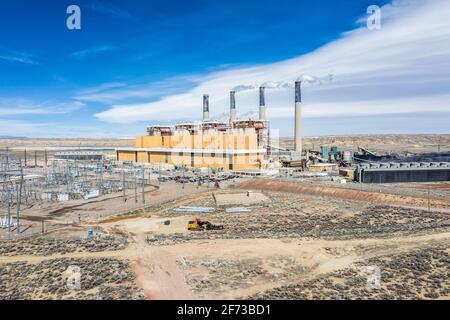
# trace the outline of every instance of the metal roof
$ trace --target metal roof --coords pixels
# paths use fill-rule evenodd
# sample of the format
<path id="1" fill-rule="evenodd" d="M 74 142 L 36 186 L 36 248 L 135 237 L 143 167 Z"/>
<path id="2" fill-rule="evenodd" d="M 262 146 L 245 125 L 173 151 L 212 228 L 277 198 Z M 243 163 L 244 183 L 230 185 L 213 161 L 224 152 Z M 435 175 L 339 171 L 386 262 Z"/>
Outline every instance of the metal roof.
<path id="1" fill-rule="evenodd" d="M 363 163 L 358 165 L 359 170 L 370 171 L 383 171 L 390 170 L 394 171 L 409 170 L 437 170 L 450 169 L 450 162 L 411 162 L 391 163 L 384 162 L 380 163 Z"/>

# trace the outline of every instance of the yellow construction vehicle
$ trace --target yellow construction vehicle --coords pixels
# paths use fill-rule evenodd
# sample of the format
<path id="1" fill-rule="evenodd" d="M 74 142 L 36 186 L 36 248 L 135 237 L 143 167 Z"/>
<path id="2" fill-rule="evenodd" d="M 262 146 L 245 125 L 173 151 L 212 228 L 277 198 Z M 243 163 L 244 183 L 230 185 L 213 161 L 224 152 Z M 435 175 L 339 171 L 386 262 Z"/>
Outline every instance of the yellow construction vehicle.
<path id="1" fill-rule="evenodd" d="M 216 230 L 222 230 L 225 228 L 221 225 L 215 225 L 211 223 L 208 221 L 203 221 L 199 218 L 194 219 L 196 220 L 190 221 L 189 221 L 187 225 L 187 229 L 191 231 L 197 231 Z"/>

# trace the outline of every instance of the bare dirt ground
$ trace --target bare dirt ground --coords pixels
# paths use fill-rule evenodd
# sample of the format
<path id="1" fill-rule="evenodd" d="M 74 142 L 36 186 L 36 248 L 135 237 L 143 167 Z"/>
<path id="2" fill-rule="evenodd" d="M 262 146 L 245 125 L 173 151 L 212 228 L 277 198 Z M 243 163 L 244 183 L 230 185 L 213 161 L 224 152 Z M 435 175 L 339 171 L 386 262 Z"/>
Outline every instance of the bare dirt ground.
<path id="1" fill-rule="evenodd" d="M 79 239 L 79 231 L 68 229 L 43 236 L 32 245 L 29 241 L 4 243 L 0 258 L 0 297 L 6 299 L 22 298 L 57 299 L 242 299 L 249 298 L 296 299 L 450 299 L 450 218 L 448 214 L 404 207 L 410 203 L 399 196 L 388 205 L 380 204 L 380 198 L 371 200 L 355 197 L 352 190 L 304 192 L 296 189 L 267 190 L 261 187 L 258 180 L 250 180 L 229 190 L 208 189 L 188 194 L 178 194 L 157 200 L 143 212 L 108 217 L 99 223 L 101 240 Z M 244 192 L 252 186 L 261 191 L 272 201 L 250 207 L 253 211 L 242 213 L 225 213 L 225 207 L 216 207 L 212 194 Z M 197 216 L 224 226 L 224 231 L 193 232 L 186 229 L 186 223 Z M 69 265 L 81 266 L 81 290 L 67 289 L 64 273 Z M 213 214 L 173 212 L 181 205 L 215 207 Z M 20 286 L 11 284 L 20 276 Z M 84 223 L 84 230 L 96 224 Z M 373 271 L 379 270 L 379 279 Z"/>
<path id="2" fill-rule="evenodd" d="M 45 233 L 20 241 L 0 241 L 0 299 L 310 299 L 450 299 L 450 199 L 448 184 L 403 184 L 360 186 L 356 184 L 339 185 L 330 181 L 294 182 L 265 179 L 249 179 L 244 182 L 219 189 L 176 184 L 169 182 L 146 187 L 146 207 L 135 203 L 132 190 L 127 190 L 128 199 L 125 203 L 119 194 L 112 194 L 90 201 L 75 201 L 43 204 L 23 209 L 23 223 L 30 225 L 30 230 L 39 230 L 42 223 L 59 225 L 57 230 L 48 229 Z M 449 149 L 450 135 L 389 136 L 332 137 L 306 138 L 304 142 L 307 148 L 325 143 L 351 148 L 362 146 L 378 152 L 428 152 Z M 133 140 L 99 140 L 0 139 L 0 146 L 44 148 L 50 146 L 133 146 Z M 228 204 L 218 205 L 212 194 L 244 194 L 249 190 L 261 193 L 271 201 L 244 205 L 252 211 L 239 213 L 225 213 Z M 224 226 L 224 230 L 201 232 L 187 231 L 187 222 L 197 217 Z M 181 206 L 202 206 L 215 208 L 213 213 L 195 213 L 172 211 Z M 79 267 L 80 288 L 68 288 L 69 268 Z M 100 232 L 100 238 L 87 238 L 88 228 Z M 243 202 L 230 201 L 234 206 L 244 206 Z"/>
<path id="3" fill-rule="evenodd" d="M 246 182 L 241 185 L 242 188 L 247 189 L 265 190 L 271 192 L 281 191 L 285 192 L 306 194 L 322 196 L 329 196 L 335 198 L 353 200 L 357 200 L 369 203 L 380 203 L 396 205 L 408 206 L 426 208 L 429 202 L 427 197 L 399 195 L 394 193 L 370 191 L 366 190 L 356 190 L 353 188 L 359 188 L 358 184 L 353 184 L 353 186 L 345 187 L 307 183 L 279 181 L 264 179 L 254 179 Z M 450 209 L 450 198 L 446 198 L 445 200 L 433 199 L 431 204 L 433 208 L 446 209 Z M 413 187 L 417 188 L 420 186 L 416 183 Z"/>

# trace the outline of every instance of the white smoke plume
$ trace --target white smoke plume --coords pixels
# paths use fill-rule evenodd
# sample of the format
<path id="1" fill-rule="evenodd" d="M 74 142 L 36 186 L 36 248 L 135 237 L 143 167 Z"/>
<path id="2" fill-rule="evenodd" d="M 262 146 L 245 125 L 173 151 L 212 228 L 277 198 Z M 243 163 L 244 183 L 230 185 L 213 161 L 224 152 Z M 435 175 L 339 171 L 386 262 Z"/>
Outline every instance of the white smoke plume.
<path id="1" fill-rule="evenodd" d="M 258 85 L 238 85 L 234 87 L 233 86 L 232 91 L 239 92 L 247 91 L 257 89 L 258 87 Z"/>
<path id="2" fill-rule="evenodd" d="M 231 90 L 238 92 L 242 92 L 246 91 L 255 90 L 259 88 L 259 87 L 263 87 L 267 89 L 285 89 L 294 88 L 294 81 L 268 81 L 260 84 L 241 84 L 235 87 Z M 301 81 L 305 84 L 311 86 L 318 85 L 331 84 L 334 80 L 334 74 L 329 74 L 323 77 L 315 76 L 308 74 L 304 74 L 295 79 L 295 81 Z"/>
<path id="3" fill-rule="evenodd" d="M 107 109 L 95 114 L 98 119 L 112 123 L 129 123 L 147 121 L 173 121 L 174 115 L 187 119 L 198 119 L 201 114 L 202 93 L 209 93 L 211 98 L 211 117 L 229 109 L 229 90 L 234 87 L 239 93 L 236 98 L 237 109 L 240 114 L 256 109 L 258 104 L 258 86 L 264 83 L 278 90 L 269 90 L 266 98 L 267 116 L 272 123 L 272 128 L 278 127 L 290 135 L 292 131 L 294 91 L 282 87 L 292 85 L 296 79 L 304 81 L 304 117 L 306 126 L 315 119 L 328 119 L 333 116 L 333 121 L 357 116 L 365 133 L 370 126 L 377 133 L 380 125 L 371 120 L 371 116 L 381 116 L 385 121 L 385 132 L 398 132 L 400 127 L 415 132 L 448 132 L 449 103 L 450 71 L 450 0 L 414 0 L 400 6 L 397 1 L 382 6 L 383 20 L 381 30 L 370 30 L 364 25 L 344 33 L 337 39 L 307 54 L 282 61 L 260 65 L 233 68 L 209 73 L 196 77 L 196 83 L 191 89 L 181 89 L 177 92 L 146 102 L 125 102 L 111 103 Z M 339 132 L 347 132 L 352 125 L 344 122 Z M 319 124 L 316 130 L 321 132 L 326 127 L 336 127 Z M 393 120 L 393 114 L 402 119 L 401 123 Z M 422 114 L 411 120 L 413 112 Z M 423 121 L 425 115 L 429 120 Z"/>

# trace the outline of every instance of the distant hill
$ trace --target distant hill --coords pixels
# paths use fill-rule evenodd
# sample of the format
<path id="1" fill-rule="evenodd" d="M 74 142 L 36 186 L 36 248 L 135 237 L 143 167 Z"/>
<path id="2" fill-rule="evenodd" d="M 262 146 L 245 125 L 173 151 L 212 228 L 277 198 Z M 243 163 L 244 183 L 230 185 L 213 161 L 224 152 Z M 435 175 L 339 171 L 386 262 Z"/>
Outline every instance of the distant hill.
<path id="1" fill-rule="evenodd" d="M 1 136 L 0 134 L 0 139 L 28 139 L 27 137 L 23 137 L 11 136 Z"/>

